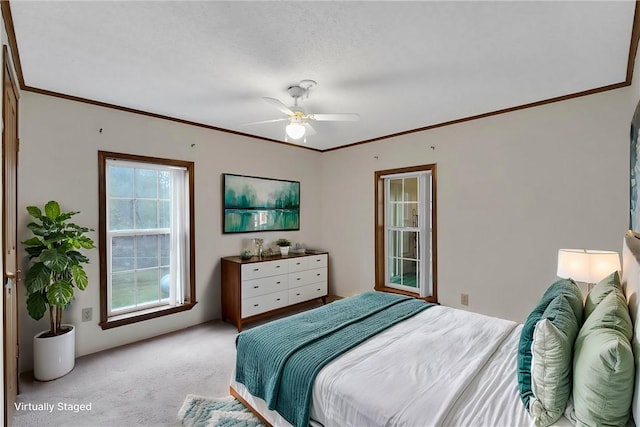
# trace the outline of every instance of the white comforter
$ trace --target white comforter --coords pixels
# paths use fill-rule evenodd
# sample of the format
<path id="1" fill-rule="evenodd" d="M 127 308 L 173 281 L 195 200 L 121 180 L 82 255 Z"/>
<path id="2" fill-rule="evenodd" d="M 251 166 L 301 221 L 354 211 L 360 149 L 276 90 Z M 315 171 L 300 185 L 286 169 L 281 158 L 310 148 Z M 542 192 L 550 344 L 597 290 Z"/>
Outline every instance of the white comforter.
<path id="1" fill-rule="evenodd" d="M 371 426 L 394 425 L 417 426 L 444 424 L 452 408 L 479 372 L 487 363 L 500 345 L 518 325 L 514 322 L 439 306 L 435 306 L 380 334 L 337 359 L 321 371 L 315 381 L 311 417 L 326 426 Z M 516 385 L 515 374 L 511 382 Z"/>

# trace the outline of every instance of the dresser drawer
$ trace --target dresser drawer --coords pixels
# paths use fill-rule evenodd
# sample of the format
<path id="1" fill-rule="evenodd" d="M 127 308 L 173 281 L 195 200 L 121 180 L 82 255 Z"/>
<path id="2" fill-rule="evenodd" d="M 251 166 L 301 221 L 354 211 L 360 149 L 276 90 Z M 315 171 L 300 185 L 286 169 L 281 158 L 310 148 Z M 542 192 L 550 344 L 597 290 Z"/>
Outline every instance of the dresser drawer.
<path id="1" fill-rule="evenodd" d="M 308 259 L 308 268 L 313 269 L 323 267 L 327 267 L 328 263 L 328 255 L 326 254 L 319 254 L 321 255 L 316 255 L 307 257 Z"/>
<path id="2" fill-rule="evenodd" d="M 275 276 L 266 277 L 250 280 L 243 280 L 241 284 L 242 298 L 244 299 L 275 292 L 282 291 L 288 289 L 288 274 Z"/>
<path id="3" fill-rule="evenodd" d="M 303 286 L 298 288 L 290 289 L 289 292 L 289 304 L 293 304 L 313 299 L 322 297 L 327 295 L 327 285 L 326 281 L 319 283 Z"/>
<path id="4" fill-rule="evenodd" d="M 292 288 L 306 285 L 317 282 L 326 281 L 327 279 L 327 268 L 317 268 L 319 269 L 307 270 L 298 272 L 290 273 L 289 276 L 289 288 Z"/>
<path id="5" fill-rule="evenodd" d="M 327 268 L 325 267 L 323 268 L 318 268 L 310 270 L 307 271 L 308 279 L 309 283 L 323 282 L 327 282 Z"/>
<path id="6" fill-rule="evenodd" d="M 263 277 L 267 277 L 276 275 L 285 274 L 288 272 L 288 260 L 284 260 L 266 261 L 266 262 L 243 264 L 241 270 L 242 280 L 250 280 Z"/>
<path id="7" fill-rule="evenodd" d="M 288 262 L 289 273 L 300 271 L 306 270 L 309 268 L 308 265 L 308 257 L 295 257 L 297 258 L 289 259 Z"/>
<path id="8" fill-rule="evenodd" d="M 242 299 L 242 318 L 248 317 L 272 310 L 289 305 L 288 298 L 288 291 L 284 291 L 272 293 L 251 298 Z"/>

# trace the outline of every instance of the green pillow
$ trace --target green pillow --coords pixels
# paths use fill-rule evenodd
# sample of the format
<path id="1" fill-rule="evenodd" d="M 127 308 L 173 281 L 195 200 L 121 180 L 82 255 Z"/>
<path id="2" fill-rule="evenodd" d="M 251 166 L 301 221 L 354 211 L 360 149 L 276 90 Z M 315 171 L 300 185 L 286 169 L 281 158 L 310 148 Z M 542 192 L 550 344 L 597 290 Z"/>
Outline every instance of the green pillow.
<path id="1" fill-rule="evenodd" d="M 541 320 L 536 324 L 533 337 L 532 350 L 531 379 L 532 395 L 529 401 L 529 411 L 537 425 L 547 426 L 552 424 L 562 416 L 571 393 L 572 381 L 573 347 L 579 328 L 576 318 L 565 296 L 558 296 L 549 305 L 543 314 Z"/>
<path id="2" fill-rule="evenodd" d="M 618 271 L 615 271 L 603 279 L 591 289 L 585 300 L 584 309 L 585 320 L 592 313 L 595 308 L 612 290 L 617 289 L 622 290 L 620 276 Z"/>
<path id="3" fill-rule="evenodd" d="M 584 339 L 587 332 L 592 329 L 603 328 L 615 329 L 622 333 L 630 341 L 633 335 L 633 326 L 624 294 L 622 290 L 618 288 L 614 288 L 603 298 L 583 324 L 584 334 L 579 335 L 578 340 Z"/>
<path id="4" fill-rule="evenodd" d="M 584 311 L 582 291 L 580 289 L 573 279 L 560 279 L 550 285 L 541 298 L 539 305 L 543 305 L 545 308 L 557 296 L 562 295 L 566 297 L 580 326 L 583 319 Z"/>
<path id="5" fill-rule="evenodd" d="M 582 294 L 579 288 L 573 280 L 569 279 L 562 279 L 555 282 L 547 289 L 542 297 L 525 322 L 522 330 L 518 348 L 517 365 L 517 374 L 518 386 L 521 399 L 525 407 L 529 411 L 529 401 L 534 395 L 532 388 L 531 367 L 532 369 L 532 346 L 534 339 L 534 334 L 536 325 L 543 317 L 548 306 L 558 297 L 564 297 L 570 309 L 574 316 L 579 327 L 582 323 L 583 311 Z M 566 309 L 567 305 L 561 304 Z M 568 335 L 568 330 L 563 332 Z M 558 329 L 560 325 L 555 325 Z"/>
<path id="6" fill-rule="evenodd" d="M 572 417 L 576 420 L 578 425 L 625 425 L 629 417 L 634 387 L 635 363 L 630 341 L 633 330 L 626 302 L 621 290 L 614 290 L 607 295 L 596 307 L 585 322 L 577 337 L 574 350 L 573 409 Z"/>

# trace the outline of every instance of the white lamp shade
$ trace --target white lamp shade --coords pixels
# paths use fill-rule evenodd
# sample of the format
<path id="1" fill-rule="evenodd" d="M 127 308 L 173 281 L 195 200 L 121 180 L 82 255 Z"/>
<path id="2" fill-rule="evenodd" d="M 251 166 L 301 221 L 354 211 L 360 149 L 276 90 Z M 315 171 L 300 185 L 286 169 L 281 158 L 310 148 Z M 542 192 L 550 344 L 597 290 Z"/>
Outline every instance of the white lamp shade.
<path id="1" fill-rule="evenodd" d="M 286 132 L 289 137 L 293 139 L 299 139 L 303 137 L 305 133 L 306 130 L 304 125 L 298 122 L 293 121 L 287 125 L 286 128 Z"/>
<path id="2" fill-rule="evenodd" d="M 617 252 L 609 251 L 588 250 L 578 249 L 560 249 L 558 252 L 557 276 L 563 278 L 571 278 L 575 281 L 589 283 L 597 283 L 611 273 L 620 269 L 620 259 Z"/>

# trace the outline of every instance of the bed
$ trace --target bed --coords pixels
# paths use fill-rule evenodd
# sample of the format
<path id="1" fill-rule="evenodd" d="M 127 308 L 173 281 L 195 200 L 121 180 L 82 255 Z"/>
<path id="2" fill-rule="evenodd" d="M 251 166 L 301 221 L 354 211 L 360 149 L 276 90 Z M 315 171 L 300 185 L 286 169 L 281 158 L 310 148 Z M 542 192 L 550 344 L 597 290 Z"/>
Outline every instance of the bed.
<path id="1" fill-rule="evenodd" d="M 334 340 L 342 349 L 339 355 L 320 362 L 319 354 L 332 345 L 319 342 L 325 334 L 314 329 L 322 319 L 328 319 L 320 328 L 331 329 L 333 316 L 346 316 L 343 311 L 355 310 L 357 318 L 366 305 L 378 297 L 374 295 L 358 301 L 353 309 L 333 304 L 312 311 L 311 320 L 304 320 L 304 313 L 248 330 L 238 336 L 238 360 L 230 387 L 231 392 L 265 422 L 272 425 L 357 426 L 401 425 L 410 426 L 454 425 L 459 426 L 535 426 L 537 421 L 525 408 L 521 383 L 522 343 L 535 309 L 524 324 L 447 307 L 427 304 L 423 307 L 392 298 L 383 303 L 396 310 L 391 314 L 381 312 L 364 329 L 351 331 L 353 320 L 341 320 L 350 326 L 342 334 L 360 337 L 351 344 L 342 336 Z M 620 287 L 625 299 L 624 306 L 635 326 L 638 308 L 637 290 L 640 286 L 640 235 L 629 232 L 625 235 L 622 254 L 623 266 Z M 274 377 L 261 377 L 268 371 L 259 362 L 272 351 L 277 352 L 275 359 L 319 359 L 314 368 L 301 368 L 310 372 L 309 379 L 299 380 L 281 364 L 273 370 L 280 373 L 277 388 L 264 391 L 255 386 L 274 382 Z M 538 425 L 570 426 L 583 419 L 580 410 L 586 386 L 588 400 L 598 393 L 599 384 L 592 390 L 593 384 L 573 384 L 577 378 L 591 380 L 591 375 L 575 376 L 569 373 L 569 380 L 575 388 L 577 401 L 569 400 L 560 415 L 554 416 L 551 423 L 538 421 Z M 638 358 L 631 355 L 632 371 L 615 371 L 625 386 L 616 386 L 614 403 L 632 410 L 628 420 L 615 422 L 631 425 L 638 414 L 638 375 L 634 375 Z M 300 346 L 295 339 L 298 334 L 316 347 L 299 356 L 291 356 Z M 567 335 L 572 349 L 575 342 L 585 342 L 581 318 L 576 333 Z M 629 334 L 628 345 L 640 356 L 640 346 L 636 334 Z M 582 351 L 579 362 L 577 349 L 571 356 L 571 369 L 582 369 Z M 539 384 L 532 399 L 546 402 L 541 390 L 550 384 Z M 618 331 L 624 323 L 616 319 L 610 332 L 622 336 Z M 533 349 L 532 364 L 545 365 L 538 354 Z M 371 325 L 379 325 L 381 318 L 394 319 L 376 331 Z M 292 402 L 281 403 L 278 393 L 294 398 Z M 293 381 L 298 383 L 298 389 L 286 390 Z M 261 334 L 266 344 L 254 343 Z M 280 332 L 283 338 L 281 343 L 274 342 Z M 551 390 L 554 399 L 562 393 Z M 603 330 L 599 324 L 594 330 L 598 333 Z M 591 325 L 598 315 L 591 314 Z M 253 332 L 252 339 L 243 335 Z M 301 408 L 306 399 L 309 407 Z M 289 327 L 292 332 L 283 333 Z"/>

